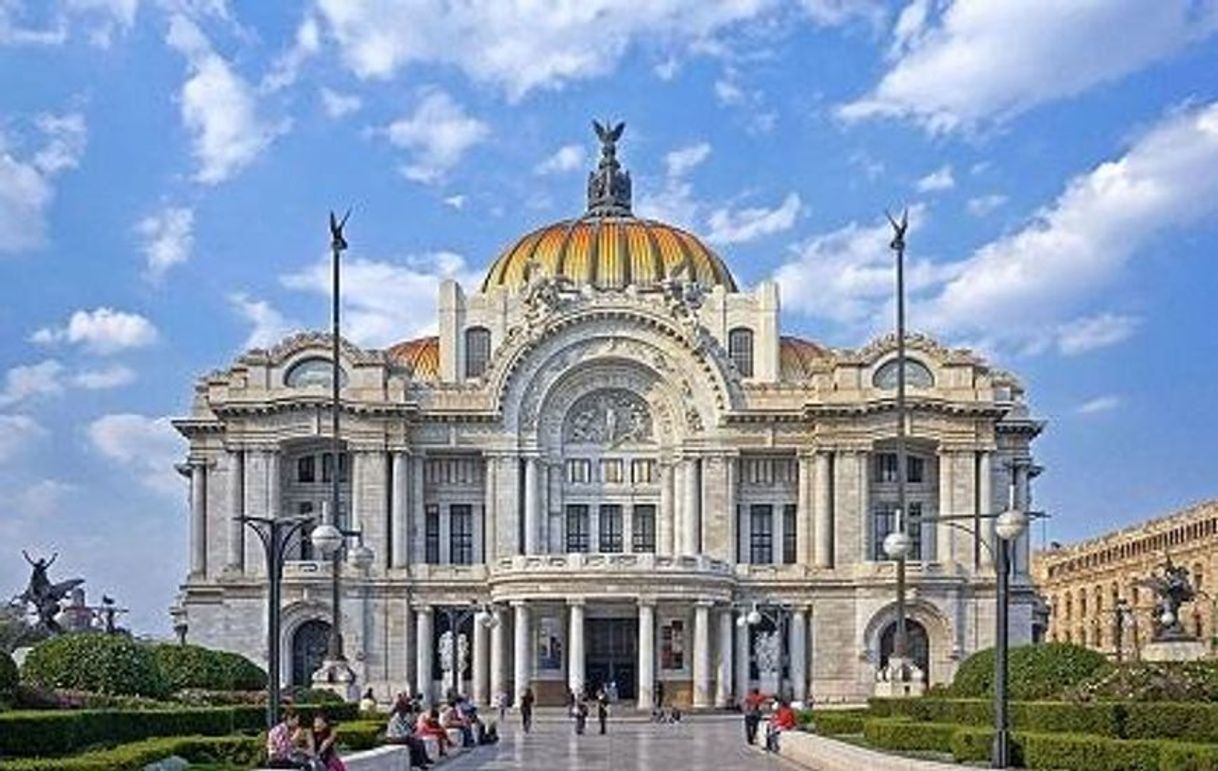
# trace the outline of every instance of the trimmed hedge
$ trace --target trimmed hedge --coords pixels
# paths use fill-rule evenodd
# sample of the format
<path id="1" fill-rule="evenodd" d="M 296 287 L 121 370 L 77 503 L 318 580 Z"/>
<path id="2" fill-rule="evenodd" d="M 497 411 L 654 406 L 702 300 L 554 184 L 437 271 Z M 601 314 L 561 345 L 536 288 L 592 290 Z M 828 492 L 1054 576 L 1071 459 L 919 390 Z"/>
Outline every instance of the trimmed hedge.
<path id="1" fill-rule="evenodd" d="M 1112 670 L 1113 666 L 1103 654 L 1081 646 L 1063 643 L 1045 643 L 1012 647 L 1008 655 L 1009 691 L 1012 700 L 1034 700 L 1050 698 L 1091 679 L 1103 676 Z M 994 684 L 995 652 L 992 647 L 971 655 L 959 666 L 950 689 L 951 696 L 966 698 L 984 698 L 993 696 Z"/>
<path id="2" fill-rule="evenodd" d="M 814 712 L 811 719 L 811 730 L 818 734 L 827 736 L 863 734 L 864 719 L 875 716 L 866 709 L 830 710 L 821 709 Z"/>
<path id="3" fill-rule="evenodd" d="M 264 759 L 264 739 L 256 736 L 219 737 L 188 736 L 150 739 L 68 758 L 29 758 L 0 762 L 0 771 L 137 771 L 152 763 L 177 755 L 193 763 L 224 763 L 248 767 L 260 764 Z"/>
<path id="4" fill-rule="evenodd" d="M 1163 742 L 1159 759 L 1161 771 L 1218 771 L 1218 746 L 1201 744 L 1194 744 L 1179 742 Z"/>
<path id="5" fill-rule="evenodd" d="M 262 706 L 242 706 L 169 710 L 93 710 L 14 712 L 0 714 L 0 756 L 30 757 L 72 754 L 92 746 L 108 746 L 151 738 L 195 735 L 220 736 L 244 732 L 256 732 L 265 729 L 266 711 Z M 326 705 L 323 710 L 335 720 L 354 720 L 358 715 L 358 704 Z M 303 719 L 310 719 L 321 707 L 303 705 L 296 707 Z"/>
<path id="6" fill-rule="evenodd" d="M 1123 737 L 1133 739 L 1173 739 L 1202 743 L 1218 743 L 1218 704 L 1186 703 L 1132 703 L 1114 705 L 1123 715 Z"/>
<path id="7" fill-rule="evenodd" d="M 170 691 L 193 689 L 216 691 L 255 691 L 266 687 L 266 675 L 262 669 L 241 655 L 192 645 L 162 644 L 153 647 L 154 654 Z"/>
<path id="8" fill-rule="evenodd" d="M 161 698 L 169 692 L 153 651 L 124 635 L 79 633 L 58 636 L 42 642 L 30 651 L 21 668 L 21 679 L 42 687 L 77 689 L 108 694 L 135 695 Z"/>
<path id="9" fill-rule="evenodd" d="M 874 718 L 863 721 L 863 735 L 867 744 L 877 748 L 896 751 L 934 751 L 944 753 L 950 753 L 952 749 L 952 737 L 961 726 L 956 725 L 916 722 L 905 718 Z"/>
<path id="10" fill-rule="evenodd" d="M 0 699 L 5 698 L 17 688 L 19 681 L 19 674 L 18 669 L 10 654 L 0 648 Z"/>

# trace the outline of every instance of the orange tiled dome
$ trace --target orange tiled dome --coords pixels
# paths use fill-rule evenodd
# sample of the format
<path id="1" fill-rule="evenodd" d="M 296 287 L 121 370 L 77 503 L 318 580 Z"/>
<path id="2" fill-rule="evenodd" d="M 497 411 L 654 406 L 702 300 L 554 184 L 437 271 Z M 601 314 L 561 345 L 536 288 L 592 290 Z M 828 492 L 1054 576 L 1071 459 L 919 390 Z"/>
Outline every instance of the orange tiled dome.
<path id="1" fill-rule="evenodd" d="M 429 336 L 400 342 L 390 347 L 387 352 L 390 359 L 407 369 L 411 378 L 417 380 L 433 380 L 439 377 L 439 338 L 435 336 Z"/>

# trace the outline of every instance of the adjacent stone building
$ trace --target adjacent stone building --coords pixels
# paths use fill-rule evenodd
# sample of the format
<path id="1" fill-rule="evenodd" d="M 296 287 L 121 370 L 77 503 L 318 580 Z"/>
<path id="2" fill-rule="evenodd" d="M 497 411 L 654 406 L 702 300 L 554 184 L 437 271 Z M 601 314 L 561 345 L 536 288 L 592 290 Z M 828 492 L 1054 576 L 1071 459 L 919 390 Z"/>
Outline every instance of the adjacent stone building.
<path id="1" fill-rule="evenodd" d="M 1215 600 L 1210 594 L 1212 582 L 1218 568 L 1218 501 L 1208 501 L 1167 516 L 1069 546 L 1056 545 L 1033 555 L 1033 581 L 1048 606 L 1047 640 L 1073 642 L 1123 659 L 1137 658 L 1143 645 L 1152 640 L 1155 611 L 1154 592 L 1136 583 L 1162 571 L 1167 559 L 1187 568 L 1199 598 L 1183 607 L 1180 621 L 1187 632 L 1208 643 L 1215 635 Z"/>
<path id="2" fill-rule="evenodd" d="M 590 180 L 585 214 L 530 231 L 496 257 L 478 288 L 447 281 L 439 289 L 438 334 L 371 351 L 341 343 L 343 454 L 332 458 L 329 428 L 330 340 L 325 334 L 296 335 L 268 350 L 252 350 L 196 382 L 192 413 L 174 423 L 190 444 L 183 470 L 192 479 L 190 566 L 175 612 L 195 642 L 261 656 L 267 585 L 261 547 L 233 516 L 305 513 L 323 521 L 332 474 L 343 483 L 339 522 L 360 529 L 376 560 L 366 571 L 344 566 L 342 603 L 347 652 L 360 677 L 383 696 L 407 688 L 440 693 L 438 644 L 449 606 L 484 605 L 499 623 L 463 625 L 473 657 L 461 686 L 483 704 L 495 692 L 517 696 L 530 684 L 544 703 L 560 703 L 568 689 L 615 681 L 620 696 L 649 706 L 660 682 L 667 701 L 699 707 L 728 704 L 768 678 L 796 698 L 861 699 L 873 693 L 876 670 L 891 652 L 895 613 L 895 568 L 879 547 L 895 521 L 895 339 L 889 335 L 853 351 L 781 334 L 778 285 L 740 287 L 723 259 L 687 231 L 632 215 L 629 176 L 618 164 L 612 135 Z M 1010 484 L 1019 505 L 1030 503 L 1031 444 L 1043 425 L 1030 417 L 1019 380 L 971 354 L 913 335 L 908 339 L 910 528 L 917 537 L 909 566 L 911 649 L 932 683 L 950 680 L 959 659 L 992 642 L 994 623 L 993 527 L 976 518 L 1005 507 Z M 285 683 L 307 683 L 325 651 L 330 569 L 304 538 L 294 545 L 284 574 L 282 647 Z M 1029 639 L 1033 604 L 1027 536 L 1016 544 L 1012 637 Z M 961 515 L 964 528 L 919 523 L 919 516 Z M 776 670 L 760 670 L 756 653 L 778 651 Z M 761 623 L 741 624 L 756 607 Z"/>

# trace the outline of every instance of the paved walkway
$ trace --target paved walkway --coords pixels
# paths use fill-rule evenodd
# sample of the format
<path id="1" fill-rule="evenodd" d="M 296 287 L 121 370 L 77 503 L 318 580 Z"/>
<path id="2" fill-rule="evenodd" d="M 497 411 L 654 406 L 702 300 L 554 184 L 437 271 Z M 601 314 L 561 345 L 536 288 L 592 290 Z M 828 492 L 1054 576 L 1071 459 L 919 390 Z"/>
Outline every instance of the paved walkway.
<path id="1" fill-rule="evenodd" d="M 521 733 L 517 715 L 510 715 L 498 745 L 481 748 L 444 766 L 444 771 L 531 769 L 570 769 L 595 771 L 608 770 L 684 771 L 688 769 L 712 769 L 790 771 L 798 766 L 749 748 L 743 744 L 743 730 L 740 718 L 695 717 L 676 725 L 663 725 L 641 722 L 610 722 L 608 734 L 597 735 L 595 720 L 588 721 L 589 733 L 576 737 L 571 722 L 550 721 L 536 722 L 530 735 Z"/>

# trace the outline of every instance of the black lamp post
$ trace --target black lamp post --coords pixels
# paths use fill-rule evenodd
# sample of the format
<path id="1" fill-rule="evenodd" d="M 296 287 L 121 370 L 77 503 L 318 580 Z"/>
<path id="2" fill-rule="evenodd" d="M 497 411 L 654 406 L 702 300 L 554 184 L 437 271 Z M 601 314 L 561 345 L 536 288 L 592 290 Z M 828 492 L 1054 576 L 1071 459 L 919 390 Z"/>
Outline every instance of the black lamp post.
<path id="1" fill-rule="evenodd" d="M 273 727 L 279 720 L 280 676 L 280 616 L 282 571 L 287 547 L 294 535 L 298 534 L 310 519 L 303 515 L 283 517 L 260 517 L 243 515 L 234 518 L 254 530 L 263 544 L 268 577 L 267 630 L 268 691 L 267 718 L 268 727 Z M 183 624 L 182 641 L 185 637 L 185 628 Z"/>
<path id="2" fill-rule="evenodd" d="M 896 559 L 897 616 L 893 655 L 899 666 L 898 679 L 906 694 L 910 673 L 907 663 L 906 596 L 906 564 L 911 545 L 906 530 L 906 468 L 907 464 L 906 441 L 906 381 L 904 272 L 905 236 L 908 226 L 908 210 L 904 210 L 900 222 L 887 215 L 895 233 L 889 247 L 896 253 L 897 334 L 897 431 L 896 436 L 897 472 L 897 509 L 894 535 L 900 536 L 900 543 L 885 544 L 886 552 L 888 546 L 898 547 L 888 553 Z"/>

